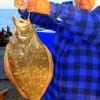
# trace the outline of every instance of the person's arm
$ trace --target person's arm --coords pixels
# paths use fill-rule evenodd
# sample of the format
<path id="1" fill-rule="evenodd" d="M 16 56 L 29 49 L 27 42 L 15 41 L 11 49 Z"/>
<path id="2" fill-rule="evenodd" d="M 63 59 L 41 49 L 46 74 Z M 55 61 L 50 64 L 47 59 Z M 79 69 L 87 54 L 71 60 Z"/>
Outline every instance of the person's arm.
<path id="1" fill-rule="evenodd" d="M 57 18 L 55 17 L 60 17 L 63 21 L 65 24 L 66 28 L 72 32 L 73 34 L 78 35 L 83 39 L 91 43 L 92 42 L 96 44 L 100 43 L 100 7 L 99 7 L 92 11 L 85 10 L 77 7 L 75 7 L 71 5 L 60 5 L 52 4 L 51 7 L 51 15 L 49 15 L 53 17 Z"/>

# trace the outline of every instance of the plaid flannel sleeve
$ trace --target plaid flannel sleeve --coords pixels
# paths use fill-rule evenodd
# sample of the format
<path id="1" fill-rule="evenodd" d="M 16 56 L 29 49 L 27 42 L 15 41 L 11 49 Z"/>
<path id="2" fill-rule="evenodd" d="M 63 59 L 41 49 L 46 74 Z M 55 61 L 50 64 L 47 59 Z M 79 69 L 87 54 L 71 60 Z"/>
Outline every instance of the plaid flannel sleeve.
<path id="1" fill-rule="evenodd" d="M 98 7 L 92 11 L 90 11 L 83 9 L 70 5 L 64 5 L 52 4 L 51 7 L 51 16 L 54 18 L 60 17 L 63 21 L 63 22 L 68 30 L 70 30 L 73 34 L 78 35 L 83 39 L 89 42 L 89 43 L 100 44 L 100 7 Z"/>

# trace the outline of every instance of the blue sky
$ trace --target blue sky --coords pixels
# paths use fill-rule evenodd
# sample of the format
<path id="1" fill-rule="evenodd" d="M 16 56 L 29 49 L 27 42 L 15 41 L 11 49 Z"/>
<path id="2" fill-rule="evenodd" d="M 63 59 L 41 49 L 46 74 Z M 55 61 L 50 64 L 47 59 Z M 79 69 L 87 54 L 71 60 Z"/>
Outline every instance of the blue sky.
<path id="1" fill-rule="evenodd" d="M 15 8 L 14 5 L 14 0 L 0 0 L 0 8 Z"/>

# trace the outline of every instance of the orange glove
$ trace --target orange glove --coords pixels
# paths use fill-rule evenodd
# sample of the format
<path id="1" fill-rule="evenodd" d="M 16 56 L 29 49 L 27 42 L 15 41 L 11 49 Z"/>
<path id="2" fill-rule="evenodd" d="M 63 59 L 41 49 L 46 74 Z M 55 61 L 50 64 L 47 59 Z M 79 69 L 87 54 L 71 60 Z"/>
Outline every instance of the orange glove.
<path id="1" fill-rule="evenodd" d="M 26 10 L 26 8 L 28 12 L 32 12 L 44 14 L 49 15 L 50 13 L 50 3 L 46 0 L 15 0 L 14 4 L 15 6 L 16 7 L 22 10 Z"/>
<path id="2" fill-rule="evenodd" d="M 95 3 L 95 0 L 76 0 L 76 5 L 81 8 L 85 9 L 90 10 L 92 9 Z"/>

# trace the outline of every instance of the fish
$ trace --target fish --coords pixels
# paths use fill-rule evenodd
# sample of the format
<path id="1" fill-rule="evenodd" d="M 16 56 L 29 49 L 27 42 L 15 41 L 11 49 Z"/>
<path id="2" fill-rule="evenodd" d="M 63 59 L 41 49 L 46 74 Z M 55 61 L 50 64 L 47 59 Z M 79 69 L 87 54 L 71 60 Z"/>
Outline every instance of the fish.
<path id="1" fill-rule="evenodd" d="M 30 100 L 40 100 L 43 95 L 45 92 L 52 79 L 53 75 L 53 62 L 52 55 L 48 48 L 46 46 L 39 38 L 35 29 L 30 20 L 31 19 L 23 19 L 21 18 L 17 19 L 14 15 L 13 19 L 14 27 L 15 25 L 14 31 L 11 38 L 10 38 L 9 42 L 6 47 L 4 57 L 4 68 L 7 75 L 9 79 L 15 86 L 19 92 L 25 99 Z"/>

